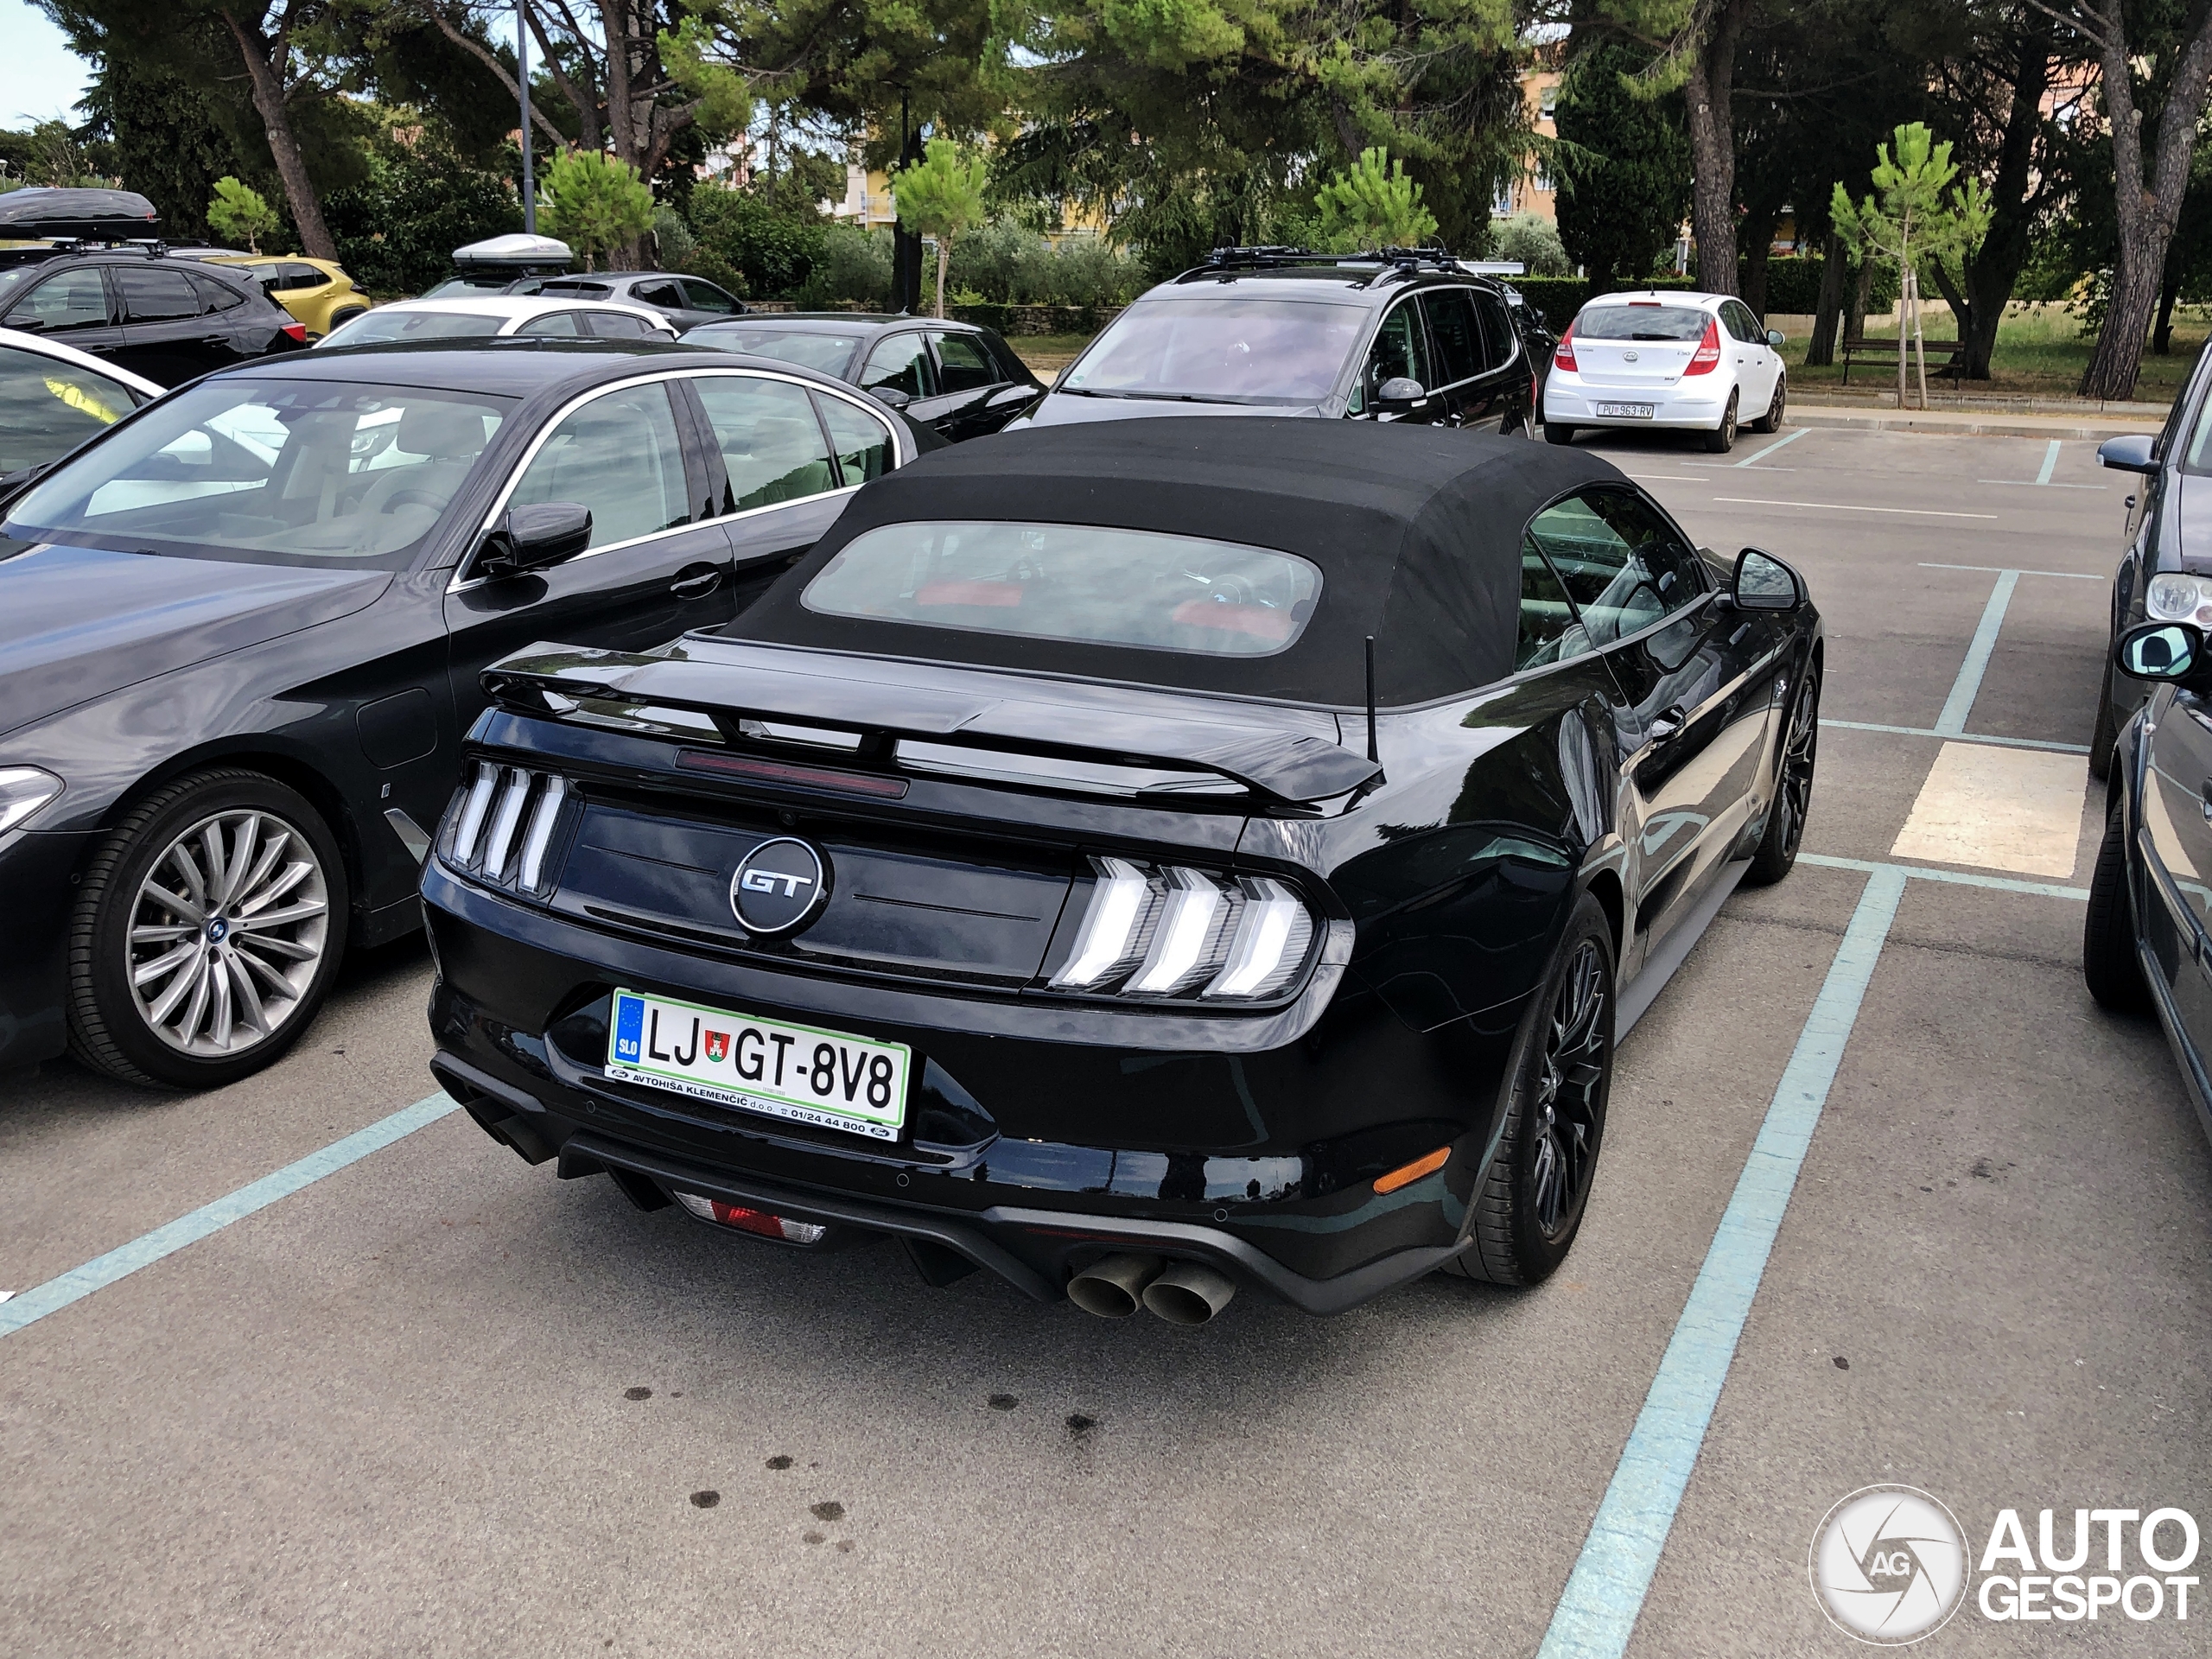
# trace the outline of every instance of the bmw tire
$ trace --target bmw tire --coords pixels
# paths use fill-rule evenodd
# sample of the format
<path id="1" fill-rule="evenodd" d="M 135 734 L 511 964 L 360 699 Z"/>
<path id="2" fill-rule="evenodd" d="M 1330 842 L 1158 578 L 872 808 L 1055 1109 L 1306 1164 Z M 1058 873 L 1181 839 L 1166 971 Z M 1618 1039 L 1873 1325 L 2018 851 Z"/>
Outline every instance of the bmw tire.
<path id="1" fill-rule="evenodd" d="M 69 929 L 67 1010 L 70 1053 L 90 1069 L 139 1086 L 188 1090 L 221 1087 L 257 1071 L 284 1054 L 313 1021 L 344 955 L 351 899 L 343 855 L 321 814 L 297 791 L 259 772 L 226 767 L 193 773 L 157 788 L 132 806 L 85 869 Z"/>

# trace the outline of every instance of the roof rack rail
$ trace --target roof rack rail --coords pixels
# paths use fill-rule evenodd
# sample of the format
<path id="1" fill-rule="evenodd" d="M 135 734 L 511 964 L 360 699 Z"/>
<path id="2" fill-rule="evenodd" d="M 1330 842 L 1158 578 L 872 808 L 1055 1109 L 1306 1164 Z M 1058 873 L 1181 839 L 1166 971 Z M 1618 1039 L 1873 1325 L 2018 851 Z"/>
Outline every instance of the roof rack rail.
<path id="1" fill-rule="evenodd" d="M 1506 276 L 1523 275 L 1526 268 L 1521 262 L 1462 260 L 1444 249 L 1382 247 L 1347 253 L 1332 253 L 1292 246 L 1259 245 L 1217 247 L 1211 251 L 1203 264 L 1184 274 L 1178 281 L 1195 281 L 1235 270 L 1277 269 L 1297 266 L 1381 265 L 1386 269 L 1377 276 L 1408 275 L 1423 268 L 1462 275 Z"/>

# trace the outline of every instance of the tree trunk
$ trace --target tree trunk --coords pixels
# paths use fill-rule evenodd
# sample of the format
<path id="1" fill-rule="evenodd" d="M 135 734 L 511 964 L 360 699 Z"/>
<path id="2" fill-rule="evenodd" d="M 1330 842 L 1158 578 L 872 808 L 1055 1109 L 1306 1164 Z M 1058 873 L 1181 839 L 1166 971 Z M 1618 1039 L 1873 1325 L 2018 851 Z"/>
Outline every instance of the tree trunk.
<path id="1" fill-rule="evenodd" d="M 1732 107 L 1733 69 L 1738 40 L 1754 0 L 1718 0 L 1705 37 L 1690 54 L 1685 87 L 1694 177 L 1693 223 L 1700 283 L 1706 291 L 1734 296 L 1738 289 L 1734 149 Z"/>
<path id="2" fill-rule="evenodd" d="M 1767 314 L 1767 289 L 1773 229 L 1779 218 L 1779 207 L 1762 203 L 1748 207 L 1739 226 L 1744 246 L 1740 278 L 1740 296 L 1753 314 L 1763 321 Z"/>
<path id="3" fill-rule="evenodd" d="M 263 119 L 269 146 L 305 253 L 312 257 L 334 261 L 339 255 L 325 222 L 317 194 L 289 119 L 283 72 L 289 45 L 282 28 L 273 43 L 263 35 L 257 22 L 250 29 L 227 10 L 221 14 L 236 42 L 251 83 L 253 101 Z"/>
<path id="4" fill-rule="evenodd" d="M 634 79 L 635 39 L 630 29 L 631 10 L 626 0 L 598 0 L 606 47 L 605 93 L 609 143 L 613 156 L 634 167 L 639 163 L 642 149 L 634 118 Z"/>
<path id="5" fill-rule="evenodd" d="M 945 288 L 951 238 L 941 233 L 938 238 L 938 251 L 935 315 L 940 321 L 945 318 Z"/>
<path id="6" fill-rule="evenodd" d="M 2145 166 L 2142 113 L 2133 102 L 2132 49 L 2125 38 L 2122 0 L 2098 0 L 2091 13 L 2098 21 L 2101 82 L 2112 133 L 2119 264 L 2107 316 L 2081 385 L 2081 395 L 2113 402 L 2133 397 L 2145 341 L 2158 298 L 2164 267 L 2187 184 L 2191 152 L 2212 70 L 2212 0 L 2194 0 L 2177 48 L 2147 176 Z"/>
<path id="7" fill-rule="evenodd" d="M 2179 260 L 2171 245 L 2164 270 L 2156 317 L 2152 334 L 2152 351 L 2161 357 L 2171 355 L 2172 314 L 2177 301 L 2182 275 Z"/>
<path id="8" fill-rule="evenodd" d="M 1840 238 L 1832 229 L 1825 238 L 1822 276 L 1815 320 L 1804 361 L 1807 367 L 1833 365 L 1838 326 L 1844 302 L 1845 262 Z"/>
<path id="9" fill-rule="evenodd" d="M 2021 38 L 2012 78 L 2012 93 L 1990 193 L 1992 222 L 1981 246 L 1966 261 L 1957 283 L 1938 267 L 1936 283 L 1955 316 L 1962 379 L 1987 380 L 2003 315 L 2030 253 L 2031 232 L 2042 205 L 2036 186 L 2036 143 L 2044 120 L 2043 104 L 2049 86 L 2054 26 L 2040 13 L 2030 13 L 2032 28 Z"/>
<path id="10" fill-rule="evenodd" d="M 1910 223 L 1909 214 L 1901 223 L 1901 241 L 1898 252 L 1899 276 L 1897 407 L 1902 410 L 1907 407 L 1907 334 L 1912 289 L 1912 271 L 1910 264 Z"/>
<path id="11" fill-rule="evenodd" d="M 1845 341 L 1855 344 L 1864 340 L 1866 313 L 1870 308 L 1874 268 L 1872 259 L 1864 259 L 1858 266 L 1851 305 L 1844 334 Z"/>

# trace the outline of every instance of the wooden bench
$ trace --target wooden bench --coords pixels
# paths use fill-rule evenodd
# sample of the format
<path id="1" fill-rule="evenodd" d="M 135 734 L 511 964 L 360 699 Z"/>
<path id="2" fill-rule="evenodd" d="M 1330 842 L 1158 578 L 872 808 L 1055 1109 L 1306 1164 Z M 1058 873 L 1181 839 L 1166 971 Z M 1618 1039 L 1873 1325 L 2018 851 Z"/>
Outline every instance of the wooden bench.
<path id="1" fill-rule="evenodd" d="M 1894 365 L 1899 355 L 1901 342 L 1896 339 L 1861 340 L 1842 342 L 1843 385 L 1848 385 L 1851 365 L 1855 359 L 1862 362 L 1874 361 Z M 1942 364 L 1932 371 L 1939 377 L 1960 381 L 1963 369 L 1959 355 L 1964 350 L 1963 342 L 1928 340 L 1923 346 L 1930 365 Z M 1901 343 L 1907 354 L 1907 372 L 1912 373 L 1915 365 L 1911 340 Z"/>

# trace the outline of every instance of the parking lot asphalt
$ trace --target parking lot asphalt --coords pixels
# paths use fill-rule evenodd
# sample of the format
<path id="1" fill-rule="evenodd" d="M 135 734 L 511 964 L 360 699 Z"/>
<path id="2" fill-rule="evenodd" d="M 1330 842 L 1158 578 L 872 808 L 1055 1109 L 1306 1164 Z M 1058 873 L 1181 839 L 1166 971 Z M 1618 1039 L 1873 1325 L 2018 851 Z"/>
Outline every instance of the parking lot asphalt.
<path id="1" fill-rule="evenodd" d="M 807 1258 L 632 1209 L 605 1180 L 558 1184 L 448 1115 L 0 1338 L 0 1640 L 10 1655 L 236 1654 L 1837 1655 L 1855 1650 L 1813 1599 L 1806 1554 L 1823 1514 L 1857 1487 L 1900 1482 L 1942 1498 L 1978 1557 L 1998 1510 L 2183 1506 L 2212 1525 L 2212 1159 L 2157 1027 L 2097 1011 L 2080 980 L 2082 906 L 2104 799 L 2084 769 L 2126 475 L 2097 471 L 2088 443 L 1796 428 L 1718 458 L 1656 434 L 1593 441 L 1715 548 L 1762 544 L 1802 568 L 1827 620 L 1827 682 L 1807 857 L 1780 887 L 1738 893 L 1620 1052 L 1605 1154 L 1580 1243 L 1559 1276 L 1527 1294 L 1432 1279 L 1325 1322 L 1246 1295 L 1202 1331 L 1036 1306 L 982 1275 L 930 1290 L 890 1246 Z M 57 1065 L 0 1081 L 0 1288 L 26 1293 L 428 1096 L 425 953 L 407 944 L 359 961 L 301 1050 L 256 1080 L 200 1097 L 148 1097 Z M 2196 1622 L 1989 1623 L 1968 1601 L 1927 1653 L 2201 1652 Z M 1787 1108 L 1809 1132 L 1765 1234 L 1738 1226 L 1762 1124 Z M 1684 1317 L 1741 1294 L 1740 1328 Z"/>

